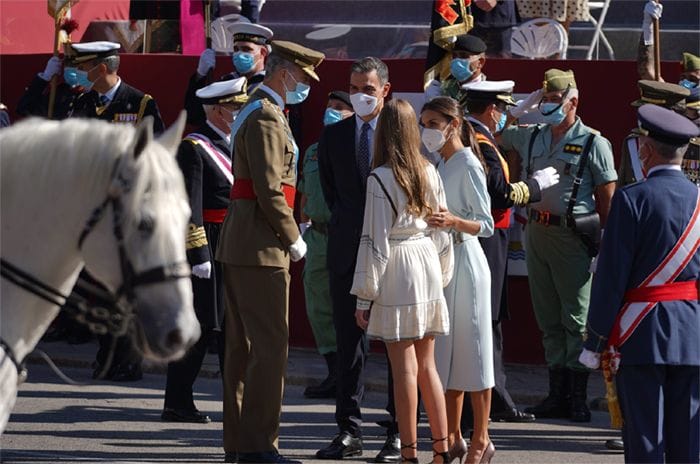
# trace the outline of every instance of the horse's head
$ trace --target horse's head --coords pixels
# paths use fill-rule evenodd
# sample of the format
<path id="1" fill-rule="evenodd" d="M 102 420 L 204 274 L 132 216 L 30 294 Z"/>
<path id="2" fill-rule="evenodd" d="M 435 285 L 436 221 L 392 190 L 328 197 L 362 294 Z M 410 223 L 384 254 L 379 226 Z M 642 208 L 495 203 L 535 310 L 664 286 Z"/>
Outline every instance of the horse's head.
<path id="1" fill-rule="evenodd" d="M 147 357 L 163 360 L 169 360 L 179 357 L 199 338 L 200 330 L 193 308 L 192 290 L 186 256 L 186 229 L 191 212 L 189 207 L 183 178 L 174 156 L 181 138 L 185 122 L 184 111 L 177 122 L 158 139 L 153 139 L 152 122 L 148 117 L 141 125 L 124 133 L 132 139 L 127 150 L 116 162 L 101 219 L 82 238 L 81 246 L 87 269 L 111 290 L 133 301 L 136 314 L 135 335 L 138 345 Z"/>

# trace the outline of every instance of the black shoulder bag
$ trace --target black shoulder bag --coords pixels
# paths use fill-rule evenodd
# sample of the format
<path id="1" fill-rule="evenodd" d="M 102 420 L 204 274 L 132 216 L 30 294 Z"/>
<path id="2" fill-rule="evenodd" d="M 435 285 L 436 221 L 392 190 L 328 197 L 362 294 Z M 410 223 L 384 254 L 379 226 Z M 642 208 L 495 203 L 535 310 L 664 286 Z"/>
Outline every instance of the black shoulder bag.
<path id="1" fill-rule="evenodd" d="M 596 134 L 590 134 L 587 139 L 579 163 L 579 167 L 574 180 L 571 194 L 566 213 L 567 222 L 581 239 L 586 247 L 590 257 L 594 257 L 598 255 L 601 239 L 601 227 L 599 214 L 595 211 L 581 214 L 573 214 L 573 209 L 577 200 L 577 196 L 594 138 Z"/>
<path id="2" fill-rule="evenodd" d="M 369 176 L 375 178 L 385 195 L 389 202 L 395 216 L 396 217 L 398 217 L 398 213 L 395 205 L 392 199 L 380 178 L 379 177 L 376 173 L 370 173 Z"/>

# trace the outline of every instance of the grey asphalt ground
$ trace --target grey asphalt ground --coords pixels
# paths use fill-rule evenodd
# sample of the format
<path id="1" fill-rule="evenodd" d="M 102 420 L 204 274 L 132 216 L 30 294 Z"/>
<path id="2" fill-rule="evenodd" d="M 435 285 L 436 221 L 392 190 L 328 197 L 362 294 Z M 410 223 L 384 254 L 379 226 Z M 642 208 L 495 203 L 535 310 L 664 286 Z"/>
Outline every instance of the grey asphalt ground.
<path id="1" fill-rule="evenodd" d="M 223 462 L 221 385 L 215 357 L 208 356 L 203 371 L 195 386 L 195 401 L 199 409 L 211 416 L 214 422 L 205 425 L 169 423 L 160 421 L 165 380 L 163 366 L 149 366 L 143 380 L 129 383 L 93 382 L 89 366 L 96 350 L 96 344 L 73 345 L 58 342 L 40 344 L 75 380 L 91 382 L 88 386 L 68 386 L 34 355 L 30 360 L 28 381 L 21 386 L 18 400 L 5 433 L 0 440 L 0 463 L 104 462 L 134 462 L 157 463 L 171 462 L 212 463 Z M 604 440 L 617 437 L 617 433 L 609 429 L 609 415 L 595 410 L 590 424 L 575 424 L 561 420 L 540 420 L 531 424 L 492 423 L 490 433 L 497 450 L 494 463 L 622 463 L 622 453 L 608 451 L 603 447 Z M 313 459 L 315 451 L 327 444 L 336 432 L 333 401 L 329 400 L 309 400 L 302 396 L 304 386 L 323 377 L 325 370 L 323 359 L 312 351 L 291 349 L 281 427 L 280 448 L 283 453 L 310 463 L 328 462 Z M 383 354 L 371 354 L 367 368 L 368 389 L 363 406 L 366 424 L 364 428 L 364 455 L 350 462 L 369 462 L 384 444 L 383 430 L 375 422 L 386 418 L 386 372 Z M 518 403 L 525 405 L 545 395 L 547 384 L 546 369 L 540 366 L 508 366 L 510 391 Z M 419 427 L 420 462 L 430 462 L 430 433 L 424 416 Z M 589 389 L 591 399 L 603 395 L 602 379 L 595 373 Z"/>

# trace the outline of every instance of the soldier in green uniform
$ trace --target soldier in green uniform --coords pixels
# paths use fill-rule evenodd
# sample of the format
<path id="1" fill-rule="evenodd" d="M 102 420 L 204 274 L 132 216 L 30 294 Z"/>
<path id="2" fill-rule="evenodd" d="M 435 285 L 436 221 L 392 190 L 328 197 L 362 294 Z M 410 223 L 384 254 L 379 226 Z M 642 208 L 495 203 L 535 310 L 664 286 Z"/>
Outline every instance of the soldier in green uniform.
<path id="1" fill-rule="evenodd" d="M 640 98 L 632 103 L 632 106 L 638 107 L 647 104 L 653 104 L 670 109 L 680 114 L 685 114 L 686 108 L 685 98 L 689 97 L 690 91 L 680 85 L 650 80 L 640 80 L 638 84 L 640 92 Z M 624 186 L 641 180 L 645 177 L 639 157 L 639 135 L 633 131 L 625 139 L 621 148 L 620 168 L 618 174 L 618 186 Z"/>
<path id="2" fill-rule="evenodd" d="M 336 390 L 336 341 L 329 285 L 327 263 L 327 225 L 331 215 L 324 198 L 320 182 L 317 149 L 319 143 L 314 143 L 305 152 L 303 163 L 303 176 L 296 187 L 301 194 L 301 218 L 303 222 L 300 226 L 307 248 L 303 276 L 307 314 L 314 336 L 319 353 L 324 356 L 328 367 L 328 376 L 318 385 L 309 385 L 304 392 L 304 396 L 311 398 L 335 398 Z M 348 93 L 343 91 L 334 91 L 329 93 L 328 103 L 323 120 L 324 127 L 353 115 L 352 106 Z"/>
<path id="3" fill-rule="evenodd" d="M 696 137 L 691 139 L 682 163 L 682 169 L 688 179 L 700 187 L 700 137 Z M 700 127 L 700 87 L 695 87 L 690 90 L 691 94 L 686 99 L 686 111 L 685 116 L 693 122 L 696 126 Z"/>
<path id="4" fill-rule="evenodd" d="M 450 64 L 451 75 L 442 82 L 434 80 L 428 84 L 425 93 L 426 101 L 438 96 L 448 96 L 458 101 L 464 107 L 466 100 L 466 91 L 463 86 L 470 83 L 486 80 L 486 75 L 482 73 L 486 60 L 486 45 L 479 37 L 466 35 L 458 36 L 451 53 L 452 55 L 452 60 Z"/>
<path id="5" fill-rule="evenodd" d="M 573 71 L 550 69 L 545 74 L 540 109 L 546 124 L 520 127 L 512 126 L 504 130 L 500 138 L 501 145 L 507 150 L 514 150 L 519 153 L 528 178 L 536 171 L 552 166 L 560 174 L 560 182 L 543 192 L 541 201 L 531 204 L 526 232 L 527 265 L 531 295 L 538 326 L 543 333 L 543 343 L 549 371 L 549 395 L 542 403 L 525 410 L 539 418 L 563 417 L 582 422 L 590 421 L 590 412 L 586 404 L 588 371 L 577 359 L 582 346 L 590 293 L 591 277 L 589 270 L 593 253 L 574 229 L 574 217 L 581 228 L 581 222 L 585 216 L 595 226 L 596 202 L 600 221 L 605 224 L 617 177 L 610 143 L 596 131 L 586 126 L 576 114 L 579 98 Z"/>

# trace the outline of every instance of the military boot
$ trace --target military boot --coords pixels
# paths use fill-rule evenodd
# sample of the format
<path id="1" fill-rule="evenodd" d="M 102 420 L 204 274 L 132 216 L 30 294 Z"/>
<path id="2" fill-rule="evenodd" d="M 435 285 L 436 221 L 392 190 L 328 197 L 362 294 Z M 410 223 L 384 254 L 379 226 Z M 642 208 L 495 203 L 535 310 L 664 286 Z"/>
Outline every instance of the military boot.
<path id="1" fill-rule="evenodd" d="M 591 413 L 587 404 L 587 386 L 589 374 L 589 371 L 584 371 L 570 370 L 571 390 L 570 420 L 574 422 L 591 422 Z"/>
<path id="2" fill-rule="evenodd" d="M 564 368 L 549 368 L 549 395 L 541 402 L 535 406 L 526 408 L 525 413 L 533 414 L 538 418 L 570 418 L 569 397 L 569 385 L 568 370 Z"/>
<path id="3" fill-rule="evenodd" d="M 328 376 L 318 385 L 308 386 L 304 392 L 304 396 L 308 398 L 320 399 L 329 398 L 336 398 L 336 352 L 331 352 L 324 355 L 324 357 L 328 367 Z"/>

